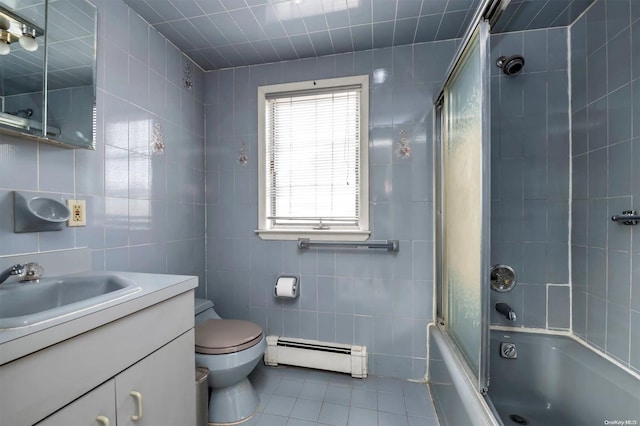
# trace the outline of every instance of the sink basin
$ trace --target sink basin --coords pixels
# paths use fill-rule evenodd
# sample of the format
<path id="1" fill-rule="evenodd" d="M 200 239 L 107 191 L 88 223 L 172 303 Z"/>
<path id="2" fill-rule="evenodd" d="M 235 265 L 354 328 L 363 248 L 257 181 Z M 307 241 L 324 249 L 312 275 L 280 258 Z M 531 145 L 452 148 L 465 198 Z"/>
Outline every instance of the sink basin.
<path id="1" fill-rule="evenodd" d="M 97 306 L 101 304 L 130 294 L 141 290 L 133 281 L 125 279 L 114 274 L 93 274 L 44 278 L 34 283 L 21 283 L 3 284 L 0 288 L 0 329 L 23 327 L 32 325 Z"/>

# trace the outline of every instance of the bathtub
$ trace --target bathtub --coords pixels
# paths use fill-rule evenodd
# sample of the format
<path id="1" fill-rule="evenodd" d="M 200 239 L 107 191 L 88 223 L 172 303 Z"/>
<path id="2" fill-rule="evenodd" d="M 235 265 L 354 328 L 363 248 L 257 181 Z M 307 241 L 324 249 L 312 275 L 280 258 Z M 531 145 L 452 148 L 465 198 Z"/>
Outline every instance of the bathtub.
<path id="1" fill-rule="evenodd" d="M 527 424 L 531 426 L 544 425 L 578 426 L 597 425 L 640 425 L 640 380 L 575 340 L 567 336 L 547 335 L 531 333 L 491 330 L 490 379 L 489 398 L 504 424 L 508 426 Z M 517 358 L 507 359 L 500 356 L 500 342 L 516 344 Z"/>

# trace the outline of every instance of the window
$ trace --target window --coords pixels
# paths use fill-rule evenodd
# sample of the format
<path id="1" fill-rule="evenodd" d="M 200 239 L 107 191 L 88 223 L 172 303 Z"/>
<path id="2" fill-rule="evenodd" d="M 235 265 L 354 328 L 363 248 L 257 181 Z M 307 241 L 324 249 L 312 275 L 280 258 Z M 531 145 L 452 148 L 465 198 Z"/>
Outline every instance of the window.
<path id="1" fill-rule="evenodd" d="M 368 195 L 368 76 L 361 76 L 258 87 L 259 117 L 259 234 L 263 239 L 294 239 L 301 238 L 366 240 L 369 234 Z"/>

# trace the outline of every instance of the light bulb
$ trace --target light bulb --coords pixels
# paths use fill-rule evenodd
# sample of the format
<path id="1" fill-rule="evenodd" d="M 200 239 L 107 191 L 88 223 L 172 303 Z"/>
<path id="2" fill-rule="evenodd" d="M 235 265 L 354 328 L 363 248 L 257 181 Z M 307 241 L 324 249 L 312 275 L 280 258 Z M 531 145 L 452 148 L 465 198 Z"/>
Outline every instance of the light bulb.
<path id="1" fill-rule="evenodd" d="M 28 34 L 24 34 L 26 35 L 21 36 L 19 40 L 19 44 L 26 50 L 32 52 L 37 50 L 38 48 L 38 44 L 37 40 L 30 35 Z"/>
<path id="2" fill-rule="evenodd" d="M 38 44 L 36 38 L 36 30 L 28 27 L 25 23 L 22 26 L 22 35 L 19 40 L 19 44 L 27 51 L 32 52 L 38 50 Z"/>
<path id="3" fill-rule="evenodd" d="M 9 43 L 2 41 L 0 41 L 0 55 L 8 55 L 10 52 L 10 47 Z"/>

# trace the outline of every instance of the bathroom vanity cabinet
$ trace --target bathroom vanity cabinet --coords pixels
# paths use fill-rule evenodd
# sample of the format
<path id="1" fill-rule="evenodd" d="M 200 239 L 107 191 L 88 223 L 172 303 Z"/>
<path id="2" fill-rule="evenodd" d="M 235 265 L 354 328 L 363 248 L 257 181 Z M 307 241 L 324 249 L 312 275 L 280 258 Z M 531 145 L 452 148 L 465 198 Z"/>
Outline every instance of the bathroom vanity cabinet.
<path id="1" fill-rule="evenodd" d="M 53 327 L 42 331 L 46 340 L 51 338 L 50 333 L 60 333 L 60 341 L 0 365 L 0 426 L 25 425 L 112 425 L 195 425 L 194 344 L 193 287 L 197 285 L 197 279 L 193 278 L 173 287 L 151 292 L 112 308 L 118 312 L 110 316 L 104 311 L 91 314 L 113 319 L 81 332 L 66 339 L 64 328 Z M 72 327 L 74 321 L 92 322 L 90 315 L 58 325 Z"/>
<path id="2" fill-rule="evenodd" d="M 188 400 L 187 396 L 193 393 L 194 385 L 192 380 L 185 380 L 193 375 L 193 368 L 185 368 L 193 365 L 193 350 L 189 350 L 193 341 L 193 333 L 191 330 L 130 367 L 112 379 L 96 388 L 42 421 L 38 426 L 97 425 L 121 426 L 126 425 L 167 425 L 194 424 L 195 420 L 190 417 L 194 411 L 194 405 L 184 405 Z"/>

